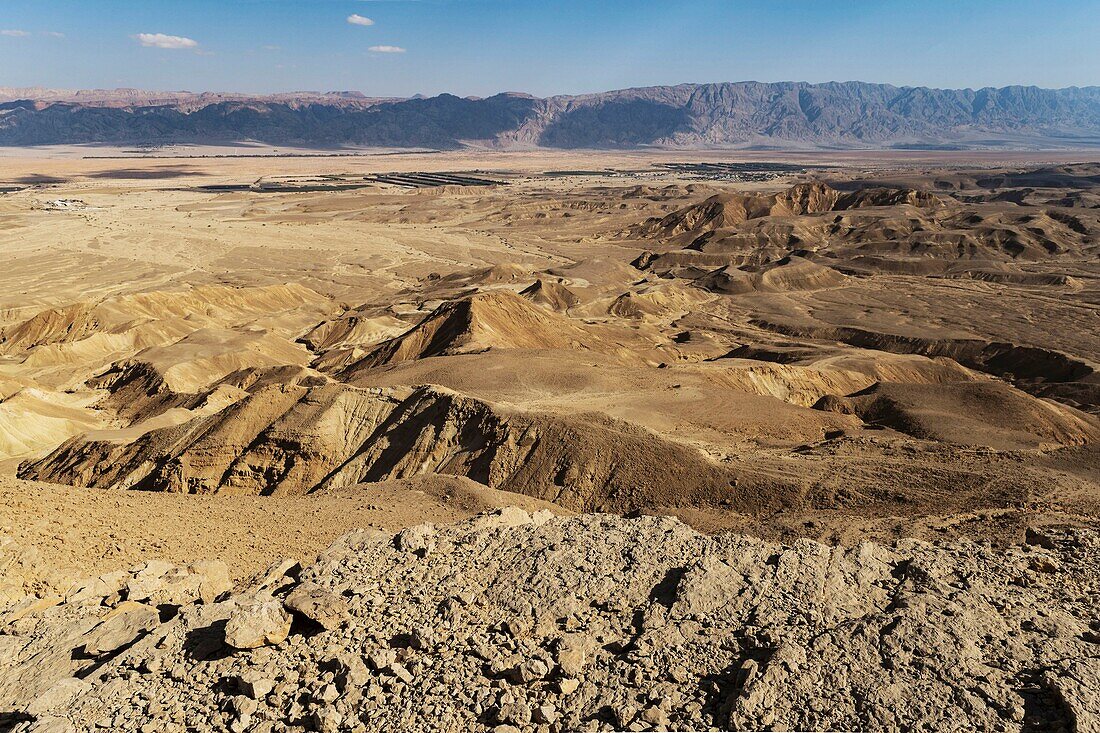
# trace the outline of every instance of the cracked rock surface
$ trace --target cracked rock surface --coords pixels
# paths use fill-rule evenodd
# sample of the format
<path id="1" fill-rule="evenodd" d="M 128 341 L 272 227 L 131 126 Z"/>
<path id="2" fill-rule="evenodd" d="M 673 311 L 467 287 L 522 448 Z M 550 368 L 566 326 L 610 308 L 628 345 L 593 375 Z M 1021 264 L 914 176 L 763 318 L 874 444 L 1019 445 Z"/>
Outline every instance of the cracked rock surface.
<path id="1" fill-rule="evenodd" d="M 1100 731 L 1100 535 L 1082 529 L 1029 532 L 1026 544 L 999 549 L 967 541 L 830 547 L 807 540 L 784 546 L 741 535 L 704 536 L 672 518 L 583 515 L 566 519 L 510 508 L 445 527 L 423 525 L 395 536 L 373 530 L 351 532 L 335 542 L 307 569 L 289 560 L 230 590 L 217 566 L 155 567 L 79 584 L 64 598 L 11 600 L 1 611 L 0 724 L 16 731 L 132 730 L 137 731 L 509 731 L 766 729 Z M 236 620 L 258 607 L 273 619 L 291 618 L 289 634 L 253 634 L 254 648 L 231 646 Z"/>

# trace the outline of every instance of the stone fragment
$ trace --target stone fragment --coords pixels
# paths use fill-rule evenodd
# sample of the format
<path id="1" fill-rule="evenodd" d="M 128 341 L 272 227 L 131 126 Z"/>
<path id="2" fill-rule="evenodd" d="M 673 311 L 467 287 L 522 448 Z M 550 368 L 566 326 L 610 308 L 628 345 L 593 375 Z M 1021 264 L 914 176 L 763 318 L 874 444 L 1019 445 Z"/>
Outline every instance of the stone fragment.
<path id="1" fill-rule="evenodd" d="M 339 655 L 336 660 L 337 670 L 336 680 L 342 692 L 352 688 L 357 688 L 365 686 L 371 678 L 366 665 L 361 657 L 356 654 L 346 652 Z"/>
<path id="2" fill-rule="evenodd" d="M 345 599 L 311 582 L 303 582 L 291 591 L 284 601 L 286 608 L 320 625 L 328 631 L 337 628 L 349 618 L 349 605 Z"/>
<path id="3" fill-rule="evenodd" d="M 57 716 L 48 715 L 39 717 L 20 730 L 20 733 L 74 733 L 75 729 L 71 722 L 66 718 Z"/>
<path id="4" fill-rule="evenodd" d="M 532 712 L 532 718 L 534 722 L 541 724 L 552 724 L 556 722 L 558 718 L 558 714 L 556 708 L 552 705 L 546 703 L 535 708 Z"/>
<path id="5" fill-rule="evenodd" d="M 422 557 L 426 556 L 435 548 L 435 541 L 436 527 L 431 524 L 423 524 L 406 528 L 395 536 L 395 545 L 399 550 L 412 553 Z"/>
<path id="6" fill-rule="evenodd" d="M 667 713 L 658 707 L 651 707 L 643 711 L 640 718 L 651 727 L 662 728 L 666 727 L 669 723 L 669 719 Z"/>
<path id="7" fill-rule="evenodd" d="M 340 695 L 340 693 L 336 686 L 332 684 L 326 684 L 318 692 L 315 698 L 318 701 L 325 704 L 329 704 L 335 701 Z"/>
<path id="8" fill-rule="evenodd" d="M 367 663 L 373 670 L 380 671 L 386 669 L 391 664 L 396 662 L 396 651 L 392 649 L 379 649 L 370 653 L 367 658 Z"/>
<path id="9" fill-rule="evenodd" d="M 133 601 L 126 601 L 115 608 L 90 632 L 83 639 L 83 649 L 86 654 L 96 656 L 115 651 L 135 641 L 146 632 L 150 631 L 160 625 L 160 615 L 156 608 Z"/>
<path id="10" fill-rule="evenodd" d="M 633 723 L 639 712 L 636 706 L 630 703 L 625 703 L 616 710 L 615 714 L 617 718 L 619 728 L 626 728 Z"/>
<path id="11" fill-rule="evenodd" d="M 530 706 L 525 703 L 517 701 L 502 704 L 497 715 L 498 720 L 503 723 L 523 726 L 529 724 L 532 719 L 532 711 Z"/>
<path id="12" fill-rule="evenodd" d="M 1035 527 L 1027 527 L 1025 530 L 1025 544 L 1041 547 L 1045 549 L 1052 550 L 1056 549 L 1057 545 L 1051 534 L 1043 529 Z"/>
<path id="13" fill-rule="evenodd" d="M 385 543 L 390 540 L 390 536 L 380 530 L 373 528 L 351 530 L 342 538 L 348 548 L 354 551 L 361 551 L 367 548 Z"/>
<path id="14" fill-rule="evenodd" d="M 267 696 L 275 688 L 275 682 L 270 678 L 255 670 L 250 670 L 238 678 L 238 689 L 245 695 L 254 700 L 258 700 Z"/>
<path id="15" fill-rule="evenodd" d="M 301 570 L 301 564 L 295 559 L 285 559 L 269 566 L 266 570 L 254 577 L 250 585 L 256 592 L 267 592 L 284 585 L 289 581 L 297 578 Z"/>
<path id="16" fill-rule="evenodd" d="M 279 601 L 273 600 L 258 600 L 238 606 L 230 613 L 225 629 L 225 642 L 236 649 L 250 649 L 268 645 L 282 644 L 289 634 L 292 620 L 290 615 Z"/>
<path id="17" fill-rule="evenodd" d="M 258 708 L 256 701 L 244 696 L 235 696 L 231 701 L 231 705 L 233 709 L 234 719 L 229 726 L 232 733 L 244 733 L 252 728 L 252 719 Z"/>
<path id="18" fill-rule="evenodd" d="M 506 676 L 515 682 L 521 684 L 530 684 L 547 676 L 549 672 L 549 668 L 543 660 L 536 659 L 524 661 L 520 664 L 513 667 L 506 671 Z"/>
<path id="19" fill-rule="evenodd" d="M 340 733 L 344 730 L 343 725 L 343 716 L 336 710 L 329 706 L 323 706 L 314 711 L 312 715 L 312 721 L 315 728 L 319 733 Z"/>
<path id="20" fill-rule="evenodd" d="M 554 513 L 548 509 L 542 509 L 535 512 L 531 515 L 532 524 L 539 527 L 545 525 L 555 517 Z"/>
<path id="21" fill-rule="evenodd" d="M 387 670 L 391 674 L 407 684 L 413 683 L 413 676 L 404 665 L 395 662 L 395 663 L 390 664 Z"/>
<path id="22" fill-rule="evenodd" d="M 65 602 L 78 605 L 90 604 L 101 605 L 121 592 L 129 578 L 129 574 L 123 570 L 93 578 L 87 579 L 74 584 L 66 594 Z"/>
<path id="23" fill-rule="evenodd" d="M 570 677 L 575 677 L 583 671 L 587 663 L 588 652 L 591 646 L 591 642 L 580 634 L 574 634 L 562 638 L 558 644 L 555 657 L 563 675 Z"/>
<path id="24" fill-rule="evenodd" d="M 198 586 L 198 598 L 205 604 L 212 604 L 221 596 L 232 589 L 232 581 L 228 567 L 223 561 L 199 561 L 189 566 L 189 571 L 200 578 Z"/>
<path id="25" fill-rule="evenodd" d="M 27 596 L 24 600 L 18 603 L 0 619 L 0 628 L 15 623 L 24 618 L 38 614 L 64 601 L 60 596 L 47 596 L 40 598 L 33 596 Z"/>
<path id="26" fill-rule="evenodd" d="M 125 586 L 125 599 L 132 601 L 146 601 L 167 582 L 165 576 L 171 572 L 178 569 L 171 563 L 154 559 L 146 562 L 135 570 L 132 577 Z"/>
<path id="27" fill-rule="evenodd" d="M 563 695 L 569 695 L 575 692 L 579 686 L 579 680 L 572 678 L 563 678 L 557 682 L 558 692 Z"/>
<path id="28" fill-rule="evenodd" d="M 69 704 L 77 697 L 90 689 L 91 685 L 86 681 L 76 678 L 69 677 L 58 680 L 47 690 L 35 698 L 27 707 L 26 712 L 32 716 L 39 717 L 55 714 L 60 715 Z"/>
<path id="29" fill-rule="evenodd" d="M 231 702 L 235 715 L 240 718 L 254 714 L 258 709 L 258 705 L 255 700 L 244 696 L 236 696 L 232 698 Z"/>

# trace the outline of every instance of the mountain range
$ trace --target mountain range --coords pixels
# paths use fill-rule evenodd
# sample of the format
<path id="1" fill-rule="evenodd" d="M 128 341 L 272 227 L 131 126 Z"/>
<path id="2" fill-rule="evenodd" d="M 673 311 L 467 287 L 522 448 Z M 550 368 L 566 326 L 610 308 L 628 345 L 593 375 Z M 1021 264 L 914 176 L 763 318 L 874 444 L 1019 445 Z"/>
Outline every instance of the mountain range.
<path id="1" fill-rule="evenodd" d="M 473 146 L 510 149 L 523 148 L 825 148 L 1076 148 L 1100 146 L 1100 86 L 1047 89 L 1021 86 L 954 90 L 865 83 L 739 82 L 646 87 L 583 95 L 540 98 L 514 92 L 482 98 L 447 95 L 394 99 L 370 98 L 356 92 L 306 92 L 261 96 L 238 94 L 109 90 L 66 92 L 57 90 L 0 88 L 0 145 L 221 143 L 251 141 L 288 146 L 458 149 Z"/>

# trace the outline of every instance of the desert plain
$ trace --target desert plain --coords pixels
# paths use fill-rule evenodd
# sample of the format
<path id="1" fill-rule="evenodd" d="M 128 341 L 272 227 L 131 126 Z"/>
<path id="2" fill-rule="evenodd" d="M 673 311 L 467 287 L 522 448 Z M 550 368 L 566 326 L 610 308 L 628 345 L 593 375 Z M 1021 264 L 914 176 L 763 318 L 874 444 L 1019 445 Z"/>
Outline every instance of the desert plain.
<path id="1" fill-rule="evenodd" d="M 40 731 L 45 725 L 152 730 L 903 728 L 917 720 L 941 729 L 961 709 L 961 720 L 1005 729 L 1097 730 L 1096 553 L 1100 544 L 1100 166 L 1082 153 L 826 152 L 733 154 L 672 151 L 322 154 L 316 151 L 161 149 L 154 156 L 109 148 L 24 151 L 0 159 L 0 532 L 7 572 L 4 600 L 58 598 L 5 619 L 14 665 L 0 719 Z M 298 588 L 310 583 L 353 604 L 353 616 L 373 620 L 376 640 L 388 652 L 371 658 L 369 638 L 342 636 L 340 650 L 298 634 L 249 664 L 272 687 L 257 694 L 238 656 L 195 653 L 194 627 L 223 639 L 232 600 L 164 601 L 146 636 L 43 665 L 64 646 L 40 617 L 99 621 L 114 603 L 139 603 L 149 597 L 108 589 L 92 609 L 69 600 L 88 586 L 78 578 L 131 582 L 152 564 L 225 563 L 223 592 L 276 594 L 291 566 L 271 570 L 283 557 L 299 560 Z M 856 642 L 814 673 L 806 651 L 842 634 L 839 619 L 812 633 L 788 630 L 842 615 L 918 638 L 929 631 L 911 618 L 953 618 L 935 673 L 882 662 L 893 682 L 941 703 L 882 717 L 899 700 L 878 684 Z M 434 686 L 458 683 L 416 659 L 465 636 L 475 603 L 450 585 L 492 594 L 549 572 L 565 589 L 606 577 L 623 595 L 556 608 L 546 588 L 474 644 L 469 703 L 449 701 Z M 424 617 L 354 612 L 356 598 L 375 609 L 425 588 Z M 116 693 L 128 702 L 138 680 L 154 677 L 156 707 L 102 708 Z M 695 649 L 692 662 L 671 655 L 650 666 L 630 656 L 646 643 Z M 366 591 L 339 584 L 370 562 L 393 573 Z M 194 690 L 229 678 L 238 686 L 201 698 L 183 696 L 173 717 L 171 684 Z M 151 668 L 133 659 L 153 646 L 174 657 Z M 946 607 L 899 601 L 905 583 Z M 592 575 L 562 554 L 589 547 Z M 310 667 L 297 680 L 276 679 L 271 669 Z M 444 707 L 404 704 L 414 688 Z M 825 705 L 822 687 L 855 692 Z M 76 682 L 33 708 L 59 679 Z M 379 679 L 348 694 L 348 676 Z M 1021 617 L 1036 641 L 1015 641 Z M 509 662 L 483 645 L 507 647 Z"/>

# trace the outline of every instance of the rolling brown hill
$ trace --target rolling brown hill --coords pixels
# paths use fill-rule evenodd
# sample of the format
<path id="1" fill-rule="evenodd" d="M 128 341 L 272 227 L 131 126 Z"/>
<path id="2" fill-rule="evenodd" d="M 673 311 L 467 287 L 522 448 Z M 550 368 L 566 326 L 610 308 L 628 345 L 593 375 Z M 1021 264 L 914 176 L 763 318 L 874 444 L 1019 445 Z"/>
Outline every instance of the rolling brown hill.
<path id="1" fill-rule="evenodd" d="M 0 275 L 0 466 L 26 479 L 94 490 L 127 488 L 216 499 L 356 495 L 368 503 L 380 484 L 434 476 L 462 480 L 573 510 L 673 513 L 704 529 L 747 529 L 772 536 L 852 539 L 863 531 L 891 537 L 948 523 L 944 532 L 1007 536 L 1036 511 L 1087 523 L 1100 508 L 1095 477 L 1100 405 L 1100 346 L 1088 324 L 1096 317 L 1099 210 L 1057 203 L 1095 188 L 1095 165 L 1036 168 L 807 169 L 773 182 L 703 182 L 674 168 L 580 176 L 500 174 L 510 185 L 413 190 L 376 182 L 346 190 L 218 190 L 190 187 L 191 170 L 156 178 L 86 178 L 3 195 L 1 215 L 28 244 Z M 42 196 L 87 200 L 84 209 L 50 210 Z M 255 162 L 227 161 L 226 170 L 251 170 Z M 957 525 L 943 516 L 980 515 Z"/>

